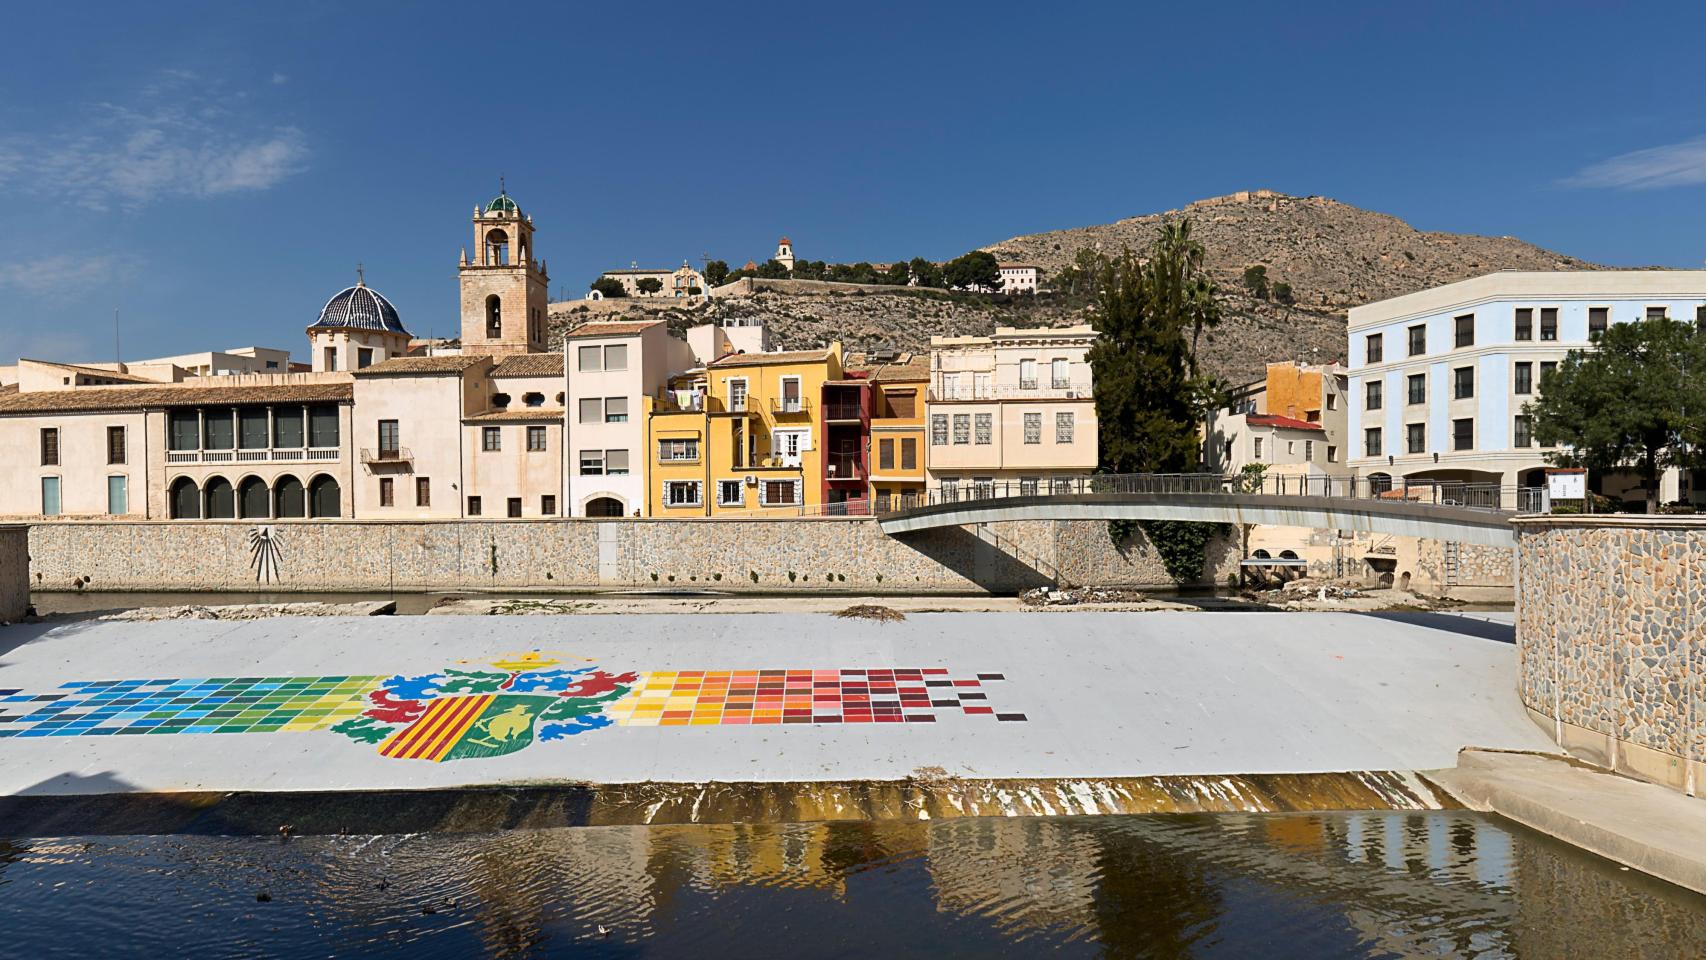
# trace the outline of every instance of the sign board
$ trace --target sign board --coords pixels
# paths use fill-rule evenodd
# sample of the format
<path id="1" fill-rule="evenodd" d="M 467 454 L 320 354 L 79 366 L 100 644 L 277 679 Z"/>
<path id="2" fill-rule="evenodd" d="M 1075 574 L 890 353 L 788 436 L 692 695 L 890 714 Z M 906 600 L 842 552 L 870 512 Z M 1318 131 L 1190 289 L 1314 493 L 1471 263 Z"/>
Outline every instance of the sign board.
<path id="1" fill-rule="evenodd" d="M 1547 470 L 1547 488 L 1549 497 L 1554 500 L 1582 500 L 1586 498 L 1586 470 L 1573 469 L 1569 470 Z"/>

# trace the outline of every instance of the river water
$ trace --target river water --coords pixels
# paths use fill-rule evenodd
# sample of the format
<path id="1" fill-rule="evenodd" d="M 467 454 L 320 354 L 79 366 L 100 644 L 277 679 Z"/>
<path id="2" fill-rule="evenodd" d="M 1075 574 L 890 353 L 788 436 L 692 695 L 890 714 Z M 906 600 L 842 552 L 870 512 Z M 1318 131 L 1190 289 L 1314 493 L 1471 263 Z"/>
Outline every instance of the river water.
<path id="1" fill-rule="evenodd" d="M 103 820 L 100 835 L 0 839 L 0 955 L 22 957 L 223 956 L 926 957 L 1036 956 L 1335 958 L 1348 957 L 1706 957 L 1706 900 L 1481 815 L 1460 811 L 1272 815 L 1150 815 L 819 824 L 634 826 L 330 836 L 122 834 L 123 824 Z"/>

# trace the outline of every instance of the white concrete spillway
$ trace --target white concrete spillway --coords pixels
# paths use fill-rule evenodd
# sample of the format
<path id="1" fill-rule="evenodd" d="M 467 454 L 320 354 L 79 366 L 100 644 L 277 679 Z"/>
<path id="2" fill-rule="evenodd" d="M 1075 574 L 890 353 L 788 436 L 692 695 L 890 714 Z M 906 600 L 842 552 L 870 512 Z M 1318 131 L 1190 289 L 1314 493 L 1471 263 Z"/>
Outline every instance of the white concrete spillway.
<path id="1" fill-rule="evenodd" d="M 438 788 L 496 784 L 891 781 L 927 774 L 972 779 L 1192 776 L 1422 770 L 1450 766 L 1465 744 L 1530 751 L 1552 746 L 1518 702 L 1508 615 L 1480 619 L 1432 614 L 1195 613 L 914 614 L 898 624 L 836 619 L 826 615 L 336 618 L 13 625 L 0 637 L 0 796 L 151 791 L 269 791 Z M 443 739 L 449 752 L 417 751 Z"/>
<path id="2" fill-rule="evenodd" d="M 962 499 L 919 506 L 880 515 L 882 531 L 894 537 L 927 529 L 1002 521 L 1043 520 L 1172 520 L 1305 527 L 1424 538 L 1514 549 L 1516 536 L 1509 522 L 1515 512 L 1405 500 L 1225 493 L 1159 492 L 1155 493 L 1073 493 Z"/>

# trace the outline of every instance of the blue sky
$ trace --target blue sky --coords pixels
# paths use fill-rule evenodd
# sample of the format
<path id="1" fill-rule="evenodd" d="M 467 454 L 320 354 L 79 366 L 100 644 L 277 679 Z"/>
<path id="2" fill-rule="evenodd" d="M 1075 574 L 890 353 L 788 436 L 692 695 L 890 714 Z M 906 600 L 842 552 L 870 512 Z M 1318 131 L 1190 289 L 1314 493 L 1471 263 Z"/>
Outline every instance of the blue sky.
<path id="1" fill-rule="evenodd" d="M 302 350 L 302 330 L 360 263 L 417 334 L 450 334 L 456 326 L 455 266 L 473 206 L 495 194 L 499 174 L 536 222 L 555 290 L 579 295 L 602 268 L 765 257 L 783 232 L 811 259 L 945 258 L 1016 234 L 1109 221 L 1247 187 L 1326 196 L 1399 216 L 1422 228 L 1513 236 L 1602 263 L 1699 267 L 1706 256 L 1706 75 L 1698 48 L 1706 17 L 1699 5 L 1590 3 L 1342 4 L 1128 4 L 589 4 L 222 3 L 17 5 L 5 14 L 9 44 L 0 79 L 0 357 L 109 358 L 113 306 L 122 308 L 129 357 L 260 343 Z"/>

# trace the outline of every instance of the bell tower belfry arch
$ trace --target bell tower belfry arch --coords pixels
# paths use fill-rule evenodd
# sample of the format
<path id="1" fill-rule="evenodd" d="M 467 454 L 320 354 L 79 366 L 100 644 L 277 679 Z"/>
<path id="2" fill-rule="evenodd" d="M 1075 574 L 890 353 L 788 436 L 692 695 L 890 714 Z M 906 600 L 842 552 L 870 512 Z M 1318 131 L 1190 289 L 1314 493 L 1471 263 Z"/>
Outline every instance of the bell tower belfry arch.
<path id="1" fill-rule="evenodd" d="M 502 355 L 542 352 L 546 349 L 548 275 L 544 261 L 535 258 L 533 246 L 534 224 L 503 188 L 498 197 L 473 211 L 473 257 L 465 247 L 459 268 L 462 351 L 469 355 Z"/>

